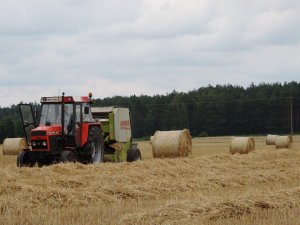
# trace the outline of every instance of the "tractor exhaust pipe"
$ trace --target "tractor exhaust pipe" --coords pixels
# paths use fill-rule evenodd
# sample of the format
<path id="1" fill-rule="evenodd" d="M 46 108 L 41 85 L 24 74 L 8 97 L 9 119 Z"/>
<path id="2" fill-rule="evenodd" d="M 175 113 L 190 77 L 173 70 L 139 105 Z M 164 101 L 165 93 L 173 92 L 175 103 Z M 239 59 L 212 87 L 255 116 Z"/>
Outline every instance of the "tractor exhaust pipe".
<path id="1" fill-rule="evenodd" d="M 65 146 L 65 141 L 64 126 L 64 117 L 65 113 L 64 100 L 65 93 L 63 91 L 62 96 L 62 107 L 61 111 L 62 115 L 61 114 L 62 122 L 61 120 L 62 128 L 62 146 Z"/>

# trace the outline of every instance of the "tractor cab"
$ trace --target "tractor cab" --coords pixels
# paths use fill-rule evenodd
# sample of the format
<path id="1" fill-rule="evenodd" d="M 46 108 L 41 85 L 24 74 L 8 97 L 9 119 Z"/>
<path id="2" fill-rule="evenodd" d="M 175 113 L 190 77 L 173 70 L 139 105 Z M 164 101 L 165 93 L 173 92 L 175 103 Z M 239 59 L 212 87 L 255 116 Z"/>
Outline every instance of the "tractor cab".
<path id="1" fill-rule="evenodd" d="M 60 134 L 63 138 L 64 143 L 65 147 L 81 147 L 84 141 L 82 138 L 86 136 L 86 134 L 83 134 L 82 129 L 87 129 L 90 123 L 94 123 L 90 109 L 90 99 L 86 97 L 81 97 L 75 98 L 68 96 L 69 97 L 64 97 L 64 101 L 62 103 L 60 98 L 49 98 L 45 97 L 41 99 L 42 106 L 40 118 L 39 127 L 34 130 L 33 131 L 41 130 L 48 131 L 49 134 Z M 34 145 L 34 143 L 31 144 Z"/>

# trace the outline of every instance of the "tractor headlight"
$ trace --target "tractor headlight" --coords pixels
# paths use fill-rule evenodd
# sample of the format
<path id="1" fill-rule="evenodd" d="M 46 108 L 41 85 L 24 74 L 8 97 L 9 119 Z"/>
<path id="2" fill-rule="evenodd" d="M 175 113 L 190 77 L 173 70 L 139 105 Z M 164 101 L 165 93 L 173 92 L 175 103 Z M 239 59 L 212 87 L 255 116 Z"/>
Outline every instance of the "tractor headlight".
<path id="1" fill-rule="evenodd" d="M 47 146 L 47 142 L 45 141 L 43 141 L 42 144 L 43 146 Z"/>

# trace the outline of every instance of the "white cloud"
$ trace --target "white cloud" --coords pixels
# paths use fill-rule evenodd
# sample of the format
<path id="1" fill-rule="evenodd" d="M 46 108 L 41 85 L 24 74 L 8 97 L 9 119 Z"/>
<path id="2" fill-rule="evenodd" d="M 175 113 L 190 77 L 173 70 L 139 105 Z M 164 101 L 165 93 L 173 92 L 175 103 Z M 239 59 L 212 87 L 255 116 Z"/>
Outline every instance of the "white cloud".
<path id="1" fill-rule="evenodd" d="M 231 84 L 248 85 L 252 83 L 299 80 L 300 62 L 300 30 L 300 3 L 295 0 L 274 0 L 262 1 L 256 0 L 249 2 L 234 0 L 222 1 L 210 0 L 133 0 L 123 1 L 119 0 L 105 1 L 89 0 L 85 1 L 63 0 L 44 1 L 30 0 L 26 1 L 12 0 L 0 2 L 0 86 L 1 106 L 15 104 L 21 101 L 39 101 L 40 96 L 55 95 L 61 90 L 73 95 L 83 95 L 93 90 L 95 97 L 104 97 L 116 95 L 147 94 L 163 94 L 173 90 L 186 91 L 210 84 Z"/>

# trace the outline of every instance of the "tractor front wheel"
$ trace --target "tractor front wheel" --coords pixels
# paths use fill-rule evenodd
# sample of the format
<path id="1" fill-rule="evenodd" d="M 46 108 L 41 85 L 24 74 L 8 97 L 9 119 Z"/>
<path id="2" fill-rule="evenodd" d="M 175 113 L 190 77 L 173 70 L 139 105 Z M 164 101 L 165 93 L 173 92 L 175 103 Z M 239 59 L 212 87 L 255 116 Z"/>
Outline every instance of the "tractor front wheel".
<path id="1" fill-rule="evenodd" d="M 33 166 L 32 165 L 31 161 L 30 163 L 29 153 L 28 151 L 24 151 L 20 152 L 17 158 L 17 167 Z"/>
<path id="2" fill-rule="evenodd" d="M 64 163 L 72 162 L 74 163 L 76 162 L 76 158 L 75 154 L 71 151 L 66 150 L 62 152 L 60 156 L 59 162 Z"/>

